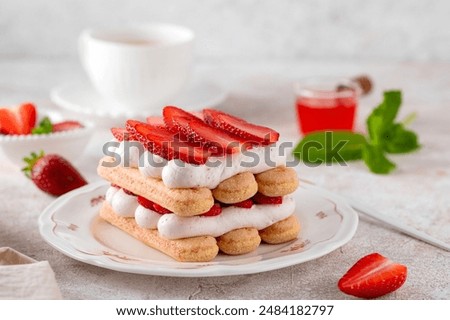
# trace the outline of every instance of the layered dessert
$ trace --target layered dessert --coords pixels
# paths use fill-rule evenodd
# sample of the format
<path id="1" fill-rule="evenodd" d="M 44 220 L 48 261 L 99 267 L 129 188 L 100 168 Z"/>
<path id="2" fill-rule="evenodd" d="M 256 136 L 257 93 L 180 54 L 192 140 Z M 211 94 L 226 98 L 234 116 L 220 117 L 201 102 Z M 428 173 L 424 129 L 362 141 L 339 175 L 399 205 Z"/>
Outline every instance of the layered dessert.
<path id="1" fill-rule="evenodd" d="M 201 112 L 191 113 L 176 107 L 170 106 L 164 108 L 162 117 L 148 117 L 146 121 L 128 120 L 123 128 L 111 128 L 115 143 L 98 165 L 98 174 L 111 183 L 99 214 L 103 219 L 151 247 L 160 251 L 179 261 L 204 262 L 214 259 L 220 251 L 231 256 L 253 252 L 261 243 L 278 244 L 296 239 L 300 230 L 299 222 L 294 214 L 295 204 L 292 194 L 298 186 L 298 179 L 295 170 L 286 167 L 286 159 L 278 145 L 279 134 L 273 129 L 249 123 L 244 120 L 217 110 L 206 109 Z"/>

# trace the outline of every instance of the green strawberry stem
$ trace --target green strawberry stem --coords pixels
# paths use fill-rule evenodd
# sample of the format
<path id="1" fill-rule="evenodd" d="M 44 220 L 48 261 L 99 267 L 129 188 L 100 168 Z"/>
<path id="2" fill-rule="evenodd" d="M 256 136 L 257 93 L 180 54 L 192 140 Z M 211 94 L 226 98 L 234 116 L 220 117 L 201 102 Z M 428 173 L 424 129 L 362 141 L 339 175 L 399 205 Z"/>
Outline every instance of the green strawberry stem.
<path id="1" fill-rule="evenodd" d="M 43 118 L 39 124 L 39 125 L 32 129 L 32 134 L 44 134 L 51 133 L 53 130 L 53 125 L 49 117 L 44 117 L 46 118 Z"/>
<path id="2" fill-rule="evenodd" d="M 41 150 L 38 155 L 34 152 L 31 153 L 29 157 L 24 157 L 23 160 L 26 164 L 26 166 L 21 169 L 27 177 L 31 179 L 31 172 L 35 164 L 38 160 L 44 156 L 44 151 Z"/>

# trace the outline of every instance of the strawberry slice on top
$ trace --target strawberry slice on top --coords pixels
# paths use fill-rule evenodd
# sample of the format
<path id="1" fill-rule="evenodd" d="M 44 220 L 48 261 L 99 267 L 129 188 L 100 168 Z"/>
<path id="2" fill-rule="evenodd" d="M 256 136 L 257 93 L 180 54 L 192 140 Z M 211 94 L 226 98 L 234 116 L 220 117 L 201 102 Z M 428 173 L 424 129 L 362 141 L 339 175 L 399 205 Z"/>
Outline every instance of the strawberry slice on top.
<path id="1" fill-rule="evenodd" d="M 35 126 L 37 117 L 36 107 L 30 103 L 22 104 L 15 108 L 0 108 L 0 129 L 1 133 L 15 135 L 13 134 L 21 135 L 30 134 L 33 127 Z"/>
<path id="2" fill-rule="evenodd" d="M 136 140 L 135 136 L 129 132 L 126 128 L 111 128 L 111 132 L 116 139 L 120 142 L 125 141 L 123 140 L 129 141 Z"/>
<path id="3" fill-rule="evenodd" d="M 214 127 L 219 128 L 233 134 L 245 139 L 249 142 L 257 144 L 268 145 L 277 142 L 279 138 L 279 133 L 270 128 L 253 124 L 242 119 L 217 110 L 209 109 L 204 109 L 203 112 L 205 122 Z"/>
<path id="4" fill-rule="evenodd" d="M 164 127 L 155 126 L 150 124 L 134 120 L 128 120 L 126 125 L 127 131 L 131 132 L 143 145 L 147 150 L 168 160 L 175 159 L 179 159 L 185 162 L 193 164 L 205 164 L 210 154 L 210 153 L 201 146 L 187 143 L 178 139 L 175 134 Z"/>
<path id="5" fill-rule="evenodd" d="M 157 126 L 165 127 L 166 125 L 164 121 L 163 117 L 159 116 L 148 116 L 146 119 L 146 121 L 147 123 L 152 125 Z"/>
<path id="6" fill-rule="evenodd" d="M 401 287 L 406 280 L 407 274 L 407 267 L 401 264 L 396 263 L 377 253 L 372 253 L 362 258 L 356 262 L 338 282 L 338 286 L 340 290 L 347 294 L 362 298 L 370 299 L 379 297 L 394 291 Z"/>
<path id="7" fill-rule="evenodd" d="M 169 130 L 175 133 L 180 133 L 183 137 L 188 138 L 189 134 L 189 122 L 194 119 L 202 120 L 192 114 L 180 108 L 173 106 L 166 106 L 163 110 L 163 116 L 164 122 Z"/>
<path id="8" fill-rule="evenodd" d="M 240 151 L 243 145 L 243 139 L 211 126 L 198 117 L 179 108 L 170 106 L 164 108 L 163 112 L 165 122 L 171 131 L 180 133 L 182 137 L 193 143 L 197 143 L 199 142 L 211 150 L 212 155 L 219 155 L 235 153 Z"/>

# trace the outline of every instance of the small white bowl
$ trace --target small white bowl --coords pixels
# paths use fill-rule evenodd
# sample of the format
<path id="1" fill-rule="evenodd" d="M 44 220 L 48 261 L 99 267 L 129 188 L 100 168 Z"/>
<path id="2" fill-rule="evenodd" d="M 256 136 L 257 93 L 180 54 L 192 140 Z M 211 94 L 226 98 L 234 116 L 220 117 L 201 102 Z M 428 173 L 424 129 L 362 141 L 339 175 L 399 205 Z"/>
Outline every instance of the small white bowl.
<path id="1" fill-rule="evenodd" d="M 41 150 L 46 154 L 54 153 L 62 156 L 71 162 L 74 161 L 82 155 L 91 137 L 94 128 L 93 123 L 82 120 L 83 128 L 76 129 L 47 134 L 11 135 L 0 135 L 0 146 L 4 154 L 10 161 L 18 166 L 25 166 L 23 158 L 29 156 L 33 152 L 39 153 Z"/>

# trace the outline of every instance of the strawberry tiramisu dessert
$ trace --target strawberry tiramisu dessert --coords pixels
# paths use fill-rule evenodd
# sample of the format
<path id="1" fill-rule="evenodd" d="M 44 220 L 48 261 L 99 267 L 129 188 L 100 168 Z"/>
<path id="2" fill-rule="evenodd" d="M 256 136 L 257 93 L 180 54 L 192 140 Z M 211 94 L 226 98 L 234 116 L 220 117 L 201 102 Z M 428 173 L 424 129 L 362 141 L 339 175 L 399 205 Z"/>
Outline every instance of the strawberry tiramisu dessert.
<path id="1" fill-rule="evenodd" d="M 103 219 L 151 247 L 160 251 L 179 261 L 204 262 L 213 260 L 219 252 L 230 255 L 237 255 L 252 252 L 263 242 L 269 244 L 280 244 L 296 239 L 300 230 L 300 226 L 295 214 L 295 201 L 291 194 L 298 188 L 298 180 L 295 170 L 286 167 L 286 157 L 281 154 L 277 144 L 280 135 L 272 129 L 247 122 L 239 118 L 217 110 L 205 109 L 201 112 L 190 113 L 174 106 L 164 107 L 162 117 L 148 117 L 146 121 L 128 120 L 123 128 L 111 128 L 116 144 L 99 163 L 98 174 L 111 183 L 99 214 Z"/>

